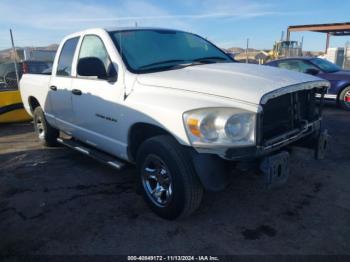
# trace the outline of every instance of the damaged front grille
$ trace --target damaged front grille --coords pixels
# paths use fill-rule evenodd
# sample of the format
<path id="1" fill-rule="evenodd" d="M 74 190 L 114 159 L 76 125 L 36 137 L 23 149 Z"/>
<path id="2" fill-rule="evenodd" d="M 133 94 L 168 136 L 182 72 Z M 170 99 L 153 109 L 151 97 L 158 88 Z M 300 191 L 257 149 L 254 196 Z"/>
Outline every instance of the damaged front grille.
<path id="1" fill-rule="evenodd" d="M 279 137 L 290 134 L 291 135 L 304 127 L 308 123 L 313 122 L 319 119 L 321 115 L 323 101 L 323 94 L 321 97 L 321 101 L 316 98 L 316 94 L 322 94 L 324 93 L 324 89 L 316 88 L 306 90 L 302 90 L 286 94 L 270 99 L 263 106 L 263 112 L 261 116 L 260 122 L 262 133 L 261 141 L 263 145 L 270 141 L 275 140 Z"/>

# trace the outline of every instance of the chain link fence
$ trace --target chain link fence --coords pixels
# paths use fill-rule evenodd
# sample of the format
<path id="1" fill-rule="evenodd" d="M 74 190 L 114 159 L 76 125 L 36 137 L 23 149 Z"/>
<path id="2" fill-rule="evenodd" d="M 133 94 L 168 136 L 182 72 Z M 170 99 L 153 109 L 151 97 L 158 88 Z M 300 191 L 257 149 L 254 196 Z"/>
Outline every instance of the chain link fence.
<path id="1" fill-rule="evenodd" d="M 14 90 L 18 89 L 17 77 L 16 76 L 15 66 L 13 62 L 5 62 L 0 64 L 0 91 L 7 90 Z"/>

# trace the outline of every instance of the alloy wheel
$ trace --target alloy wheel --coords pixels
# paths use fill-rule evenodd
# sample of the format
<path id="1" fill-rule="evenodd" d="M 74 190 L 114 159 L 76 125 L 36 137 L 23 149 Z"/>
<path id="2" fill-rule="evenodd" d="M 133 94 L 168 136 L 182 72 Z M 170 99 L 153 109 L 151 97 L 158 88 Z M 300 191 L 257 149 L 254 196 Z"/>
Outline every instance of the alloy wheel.
<path id="1" fill-rule="evenodd" d="M 147 195 L 152 202 L 156 205 L 160 207 L 165 207 L 170 203 L 173 196 L 173 187 L 172 178 L 168 168 L 162 160 L 158 156 L 154 155 L 150 155 L 145 159 L 142 171 L 142 184 Z"/>
<path id="2" fill-rule="evenodd" d="M 344 100 L 343 98 L 344 101 L 344 104 L 349 108 L 350 108 L 350 90 L 346 92 L 344 96 Z"/>
<path id="3" fill-rule="evenodd" d="M 44 125 L 41 117 L 38 117 L 36 120 L 36 127 L 38 134 L 38 136 L 40 140 L 44 140 L 45 134 Z"/>

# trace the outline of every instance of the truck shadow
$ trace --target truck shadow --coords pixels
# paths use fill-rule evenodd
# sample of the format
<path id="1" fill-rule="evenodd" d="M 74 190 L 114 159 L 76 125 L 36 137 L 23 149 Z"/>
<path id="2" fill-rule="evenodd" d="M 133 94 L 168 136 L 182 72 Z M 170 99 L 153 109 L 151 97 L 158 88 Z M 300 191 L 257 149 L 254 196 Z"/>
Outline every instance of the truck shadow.
<path id="1" fill-rule="evenodd" d="M 34 129 L 32 123 L 33 122 L 24 122 L 20 123 L 6 123 L 8 124 L 1 123 L 0 126 L 0 138 L 5 136 L 14 135 L 18 135 L 28 133 L 33 131 Z"/>
<path id="2" fill-rule="evenodd" d="M 338 162 L 339 170 L 335 171 L 331 165 L 332 161 L 317 162 L 305 151 L 292 156 L 292 174 L 286 186 L 273 191 L 266 191 L 261 185 L 259 176 L 253 172 L 236 169 L 232 171 L 229 187 L 220 193 L 206 193 L 200 209 L 191 217 L 177 221 L 166 221 L 159 218 L 150 211 L 141 197 L 135 168 L 129 167 L 122 171 L 118 172 L 68 148 L 60 147 L 52 149 L 41 148 L 34 150 L 24 150 L 0 155 L 2 166 L 0 173 L 0 230 L 3 234 L 0 243 L 0 254 L 19 254 L 57 252 L 66 253 L 75 245 L 86 252 L 83 248 L 86 238 L 96 247 L 88 252 L 103 253 L 113 252 L 117 253 L 125 247 L 132 245 L 136 251 L 143 251 L 147 253 L 146 243 L 153 240 L 157 250 L 168 250 L 163 239 L 171 239 L 175 250 L 189 251 L 183 243 L 188 242 L 198 243 L 191 253 L 199 253 L 209 249 L 215 254 L 219 252 L 229 253 L 234 242 L 243 244 L 242 240 L 249 241 L 261 241 L 266 244 L 272 241 L 291 241 L 289 237 L 294 231 L 301 235 L 312 218 L 311 214 L 323 208 L 324 203 L 318 200 L 327 190 L 331 172 L 337 172 L 332 176 L 340 176 L 345 162 Z M 104 244 L 106 240 L 114 247 L 111 251 Z M 118 241 L 118 235 L 128 235 L 122 242 Z M 344 222 L 339 215 L 338 220 L 340 224 Z M 201 244 L 203 237 L 208 240 Z M 295 235 L 296 242 L 300 239 Z M 159 237 L 154 239 L 154 233 Z"/>

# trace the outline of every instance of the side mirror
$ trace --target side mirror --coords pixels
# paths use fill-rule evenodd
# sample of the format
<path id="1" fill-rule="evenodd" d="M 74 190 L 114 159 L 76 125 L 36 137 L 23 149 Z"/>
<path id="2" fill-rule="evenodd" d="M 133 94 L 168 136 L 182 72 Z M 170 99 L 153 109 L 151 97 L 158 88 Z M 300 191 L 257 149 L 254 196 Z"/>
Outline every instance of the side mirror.
<path id="1" fill-rule="evenodd" d="M 95 57 L 86 57 L 84 58 L 80 58 L 78 62 L 77 71 L 78 75 L 81 76 L 91 77 L 95 77 L 98 79 L 108 79 L 107 74 L 104 63 L 99 59 Z"/>
<path id="2" fill-rule="evenodd" d="M 111 83 L 113 83 L 117 81 L 118 79 L 118 73 L 116 69 L 116 68 L 113 63 L 110 63 L 110 64 L 108 68 L 107 77 L 107 81 Z"/>
<path id="3" fill-rule="evenodd" d="M 310 68 L 306 70 L 305 73 L 308 74 L 313 75 L 317 75 L 320 71 L 319 70 L 312 68 Z"/>

